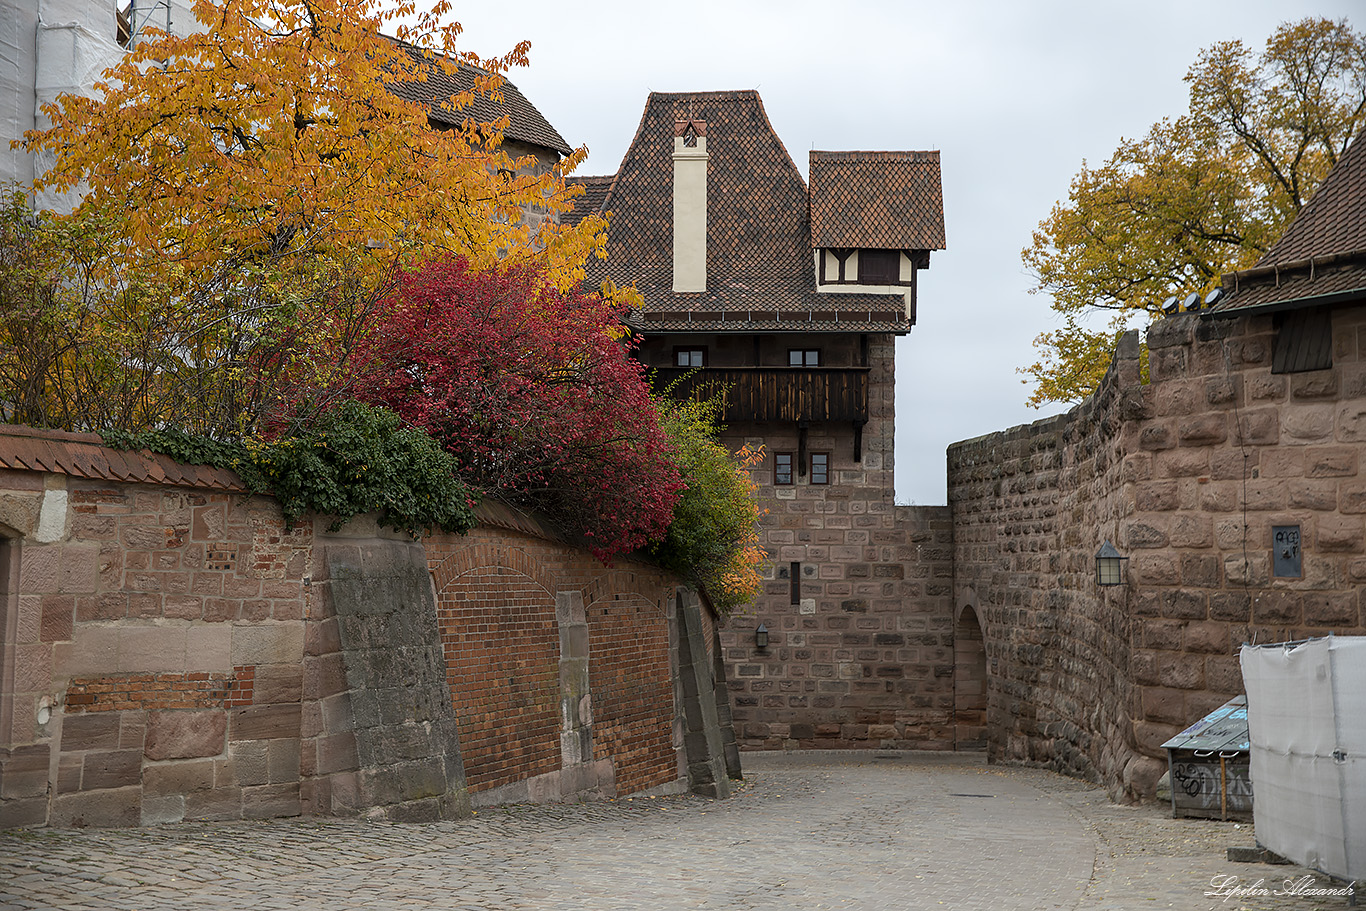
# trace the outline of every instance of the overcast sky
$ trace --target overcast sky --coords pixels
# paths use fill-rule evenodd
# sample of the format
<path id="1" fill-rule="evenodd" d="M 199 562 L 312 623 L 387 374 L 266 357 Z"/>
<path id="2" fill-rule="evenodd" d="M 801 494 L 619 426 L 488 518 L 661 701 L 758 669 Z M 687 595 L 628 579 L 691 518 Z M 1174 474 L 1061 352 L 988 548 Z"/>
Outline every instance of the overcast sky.
<path id="1" fill-rule="evenodd" d="M 936 0 L 818 2 L 738 0 L 664 4 L 602 0 L 579 5 L 523 0 L 519 3 L 459 5 L 455 14 L 465 27 L 462 47 L 485 56 L 501 54 L 522 38 L 532 42 L 530 68 L 513 72 L 510 78 L 573 145 L 587 145 L 591 154 L 580 174 L 613 174 L 633 136 L 649 91 L 758 89 L 775 129 L 804 175 L 809 149 L 940 150 L 948 250 L 932 254 L 931 268 L 919 278 L 918 324 L 897 346 L 896 486 L 898 503 L 944 504 L 946 445 L 1058 413 L 1062 408 L 1030 410 L 1017 368 L 1033 361 L 1031 340 L 1057 324 L 1046 297 L 1027 293 L 1033 284 L 1019 257 L 1037 224 L 1065 194 L 1083 159 L 1099 164 L 1111 154 L 1122 137 L 1141 137 L 1160 117 L 1178 115 L 1188 107 L 1184 75 L 1202 47 L 1236 37 L 1258 51 L 1279 22 L 1311 16 L 1348 17 L 1360 3 L 1251 0 L 1147 0 L 1143 4 L 1069 0 Z"/>

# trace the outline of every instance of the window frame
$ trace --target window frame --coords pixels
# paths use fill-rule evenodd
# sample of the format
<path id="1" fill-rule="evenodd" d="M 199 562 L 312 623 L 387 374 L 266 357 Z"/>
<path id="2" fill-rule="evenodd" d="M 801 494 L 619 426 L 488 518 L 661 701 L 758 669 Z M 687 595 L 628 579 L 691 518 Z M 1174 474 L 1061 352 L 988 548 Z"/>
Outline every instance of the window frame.
<path id="1" fill-rule="evenodd" d="M 817 367 L 822 366 L 822 348 L 788 348 L 788 367 Z M 793 363 L 793 357 L 797 356 L 801 363 Z M 814 355 L 814 363 L 810 362 Z"/>
<path id="2" fill-rule="evenodd" d="M 813 485 L 830 485 L 830 453 L 826 451 L 814 451 L 809 454 L 809 483 Z M 817 463 L 818 458 L 824 461 L 819 476 L 823 480 L 818 480 Z"/>
<path id="3" fill-rule="evenodd" d="M 696 369 L 708 366 L 708 350 L 706 346 L 674 346 L 673 366 L 686 369 Z M 694 364 L 690 363 L 686 364 L 680 362 L 680 358 L 685 354 L 698 354 L 700 363 Z"/>
<path id="4" fill-rule="evenodd" d="M 773 481 L 774 486 L 790 486 L 794 485 L 795 458 L 793 452 L 774 452 Z M 780 460 L 786 458 L 786 480 L 781 480 Z"/>

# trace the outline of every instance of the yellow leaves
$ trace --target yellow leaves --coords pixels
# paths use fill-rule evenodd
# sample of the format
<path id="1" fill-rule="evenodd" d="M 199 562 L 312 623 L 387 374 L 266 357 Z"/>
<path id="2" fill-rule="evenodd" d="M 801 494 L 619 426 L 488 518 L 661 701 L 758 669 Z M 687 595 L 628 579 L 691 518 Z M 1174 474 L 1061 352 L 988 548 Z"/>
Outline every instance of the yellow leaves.
<path id="1" fill-rule="evenodd" d="M 507 123 L 467 123 L 463 129 L 439 132 L 428 129 L 426 109 L 392 94 L 388 84 L 423 79 L 428 65 L 454 74 L 458 61 L 479 63 L 491 72 L 478 78 L 475 91 L 496 92 L 504 68 L 525 62 L 525 44 L 493 61 L 481 61 L 454 48 L 458 25 L 441 23 L 446 3 L 417 14 L 410 2 L 386 10 L 373 0 L 198 0 L 194 9 L 205 30 L 197 34 L 146 41 L 107 73 L 103 100 L 65 98 L 48 112 L 55 126 L 26 136 L 27 147 L 52 152 L 56 163 L 41 184 L 60 189 L 87 184 L 86 209 L 119 213 L 116 229 L 135 259 L 127 266 L 147 275 L 178 261 L 194 271 L 225 257 L 335 257 L 342 249 L 381 249 L 387 255 L 369 257 L 377 279 L 394 264 L 433 254 L 462 254 L 483 265 L 505 258 L 542 261 L 562 286 L 581 276 L 581 259 L 601 247 L 601 223 L 550 227 L 533 236 L 520 218 L 523 205 L 562 211 L 568 204 L 562 176 L 582 155 L 546 174 L 501 181 L 497 171 L 514 167 L 498 145 Z M 424 53 L 380 36 L 406 10 L 418 18 L 399 33 Z M 472 92 L 451 98 L 453 106 L 469 105 Z"/>
<path id="2" fill-rule="evenodd" d="M 1041 359 L 1021 371 L 1038 383 L 1029 404 L 1081 400 L 1103 374 L 1116 331 L 1154 317 L 1167 297 L 1209 292 L 1224 273 L 1249 266 L 1274 242 L 1366 120 L 1366 39 L 1350 30 L 1345 21 L 1308 19 L 1280 26 L 1256 61 L 1240 41 L 1222 42 L 1204 50 L 1185 78 L 1192 88 L 1189 114 L 1155 124 L 1143 140 L 1125 140 L 1101 167 L 1084 166 L 1072 181 L 1067 201 L 1058 203 L 1036 231 L 1021 257 L 1038 281 L 1033 291 L 1049 293 L 1066 326 L 1035 339 Z M 1084 313 L 1106 311 L 1114 317 L 1103 332 L 1083 328 L 1078 321 Z"/>

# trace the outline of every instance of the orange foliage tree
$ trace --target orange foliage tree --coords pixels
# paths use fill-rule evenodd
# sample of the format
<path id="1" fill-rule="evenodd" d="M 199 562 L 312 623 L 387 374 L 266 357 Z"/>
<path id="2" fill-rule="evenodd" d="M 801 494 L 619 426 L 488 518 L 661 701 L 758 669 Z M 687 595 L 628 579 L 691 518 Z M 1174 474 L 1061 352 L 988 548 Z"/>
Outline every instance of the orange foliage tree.
<path id="1" fill-rule="evenodd" d="M 409 2 L 380 4 L 379 0 L 196 0 L 200 31 L 183 37 L 153 32 L 106 74 L 96 98 L 65 96 L 44 109 L 54 126 L 26 134 L 24 147 L 52 159 L 37 188 L 83 194 L 70 220 L 99 225 L 99 243 L 79 253 L 90 264 L 84 308 L 97 315 L 87 344 L 109 371 L 139 373 L 139 398 L 102 416 L 113 425 L 131 428 L 173 419 L 192 430 L 247 433 L 280 390 L 255 388 L 199 417 L 173 413 L 198 391 L 243 388 L 259 382 L 250 367 L 266 345 L 275 378 L 332 368 L 307 359 L 308 351 L 339 350 L 320 341 L 359 334 L 395 271 L 429 259 L 462 257 L 476 269 L 530 263 L 563 289 L 582 281 L 585 258 L 602 250 L 604 222 L 593 216 L 571 226 L 546 218 L 535 226 L 522 217 L 524 205 L 559 213 L 571 204 L 564 177 L 586 154 L 583 149 L 537 174 L 500 148 L 507 121 L 467 122 L 451 131 L 430 129 L 427 109 L 390 91 L 396 83 L 421 83 L 433 72 L 453 74 L 461 63 L 481 67 L 472 90 L 449 98 L 447 108 L 467 108 L 477 92 L 496 94 L 506 68 L 527 62 L 525 43 L 496 59 L 482 60 L 455 47 L 459 25 L 443 24 L 448 3 L 423 12 Z"/>

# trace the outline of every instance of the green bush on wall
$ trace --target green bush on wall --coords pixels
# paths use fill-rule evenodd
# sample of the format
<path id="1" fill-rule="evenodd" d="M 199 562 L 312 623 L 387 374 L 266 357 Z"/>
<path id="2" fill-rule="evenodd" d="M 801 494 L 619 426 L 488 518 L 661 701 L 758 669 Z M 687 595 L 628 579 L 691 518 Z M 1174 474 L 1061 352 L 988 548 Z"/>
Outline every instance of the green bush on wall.
<path id="1" fill-rule="evenodd" d="M 293 524 L 307 511 L 334 517 L 330 530 L 335 530 L 356 515 L 378 512 L 380 525 L 417 535 L 434 528 L 460 535 L 474 526 L 474 495 L 455 475 L 455 460 L 424 432 L 403 426 L 398 414 L 350 400 L 320 414 L 305 430 L 271 440 L 218 441 L 170 429 L 132 434 L 116 430 L 100 434 L 107 445 L 118 449 L 147 450 L 169 456 L 185 464 L 201 464 L 236 471 L 252 490 L 271 493 L 279 501 L 287 524 Z"/>

